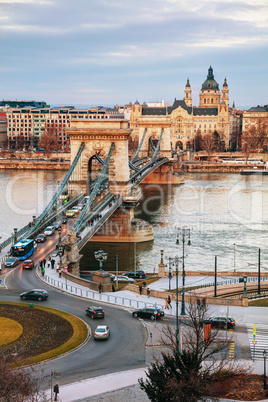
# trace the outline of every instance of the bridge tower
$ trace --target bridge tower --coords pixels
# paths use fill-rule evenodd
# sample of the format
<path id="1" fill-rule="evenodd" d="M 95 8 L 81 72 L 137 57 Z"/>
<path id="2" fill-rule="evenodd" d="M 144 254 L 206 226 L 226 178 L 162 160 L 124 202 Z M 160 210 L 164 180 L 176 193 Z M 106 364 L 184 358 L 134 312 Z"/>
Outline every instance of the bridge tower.
<path id="1" fill-rule="evenodd" d="M 115 146 L 109 165 L 109 188 L 111 193 L 122 195 L 124 197 L 130 193 L 129 168 L 128 164 L 129 160 L 128 155 L 128 138 L 132 130 L 128 126 L 127 120 L 104 120 L 100 121 L 96 120 L 72 120 L 71 127 L 67 129 L 71 144 L 71 162 L 73 161 L 78 150 L 83 141 L 85 146 L 79 161 L 78 165 L 73 174 L 70 181 L 70 187 L 74 193 L 87 193 L 87 185 L 89 177 L 89 164 L 92 158 L 96 155 L 105 161 L 113 142 Z"/>

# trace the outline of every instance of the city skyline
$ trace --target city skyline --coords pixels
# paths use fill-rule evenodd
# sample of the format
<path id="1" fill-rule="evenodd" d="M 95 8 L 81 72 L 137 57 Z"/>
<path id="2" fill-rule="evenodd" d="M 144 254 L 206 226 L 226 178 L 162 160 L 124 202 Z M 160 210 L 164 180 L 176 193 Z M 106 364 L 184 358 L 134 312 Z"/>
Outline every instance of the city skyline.
<path id="1" fill-rule="evenodd" d="M 2 56 L 0 94 L 0 99 L 30 99 L 43 100 L 52 105 L 109 105 L 139 102 L 149 102 L 164 101 L 172 103 L 174 98 L 183 99 L 185 85 L 188 77 L 192 88 L 193 105 L 198 106 L 198 99 L 202 84 L 205 80 L 209 66 L 213 67 L 214 76 L 221 89 L 226 76 L 230 93 L 230 105 L 234 103 L 239 109 L 268 103 L 266 94 L 268 89 L 267 71 L 268 7 L 266 0 L 258 0 L 253 4 L 247 0 L 237 2 L 217 0 L 194 0 L 189 3 L 181 0 L 153 0 L 129 2 L 100 0 L 96 1 L 79 0 L 75 3 L 61 0 L 0 0 L 1 19 L 0 30 L 1 34 L 0 47 Z"/>

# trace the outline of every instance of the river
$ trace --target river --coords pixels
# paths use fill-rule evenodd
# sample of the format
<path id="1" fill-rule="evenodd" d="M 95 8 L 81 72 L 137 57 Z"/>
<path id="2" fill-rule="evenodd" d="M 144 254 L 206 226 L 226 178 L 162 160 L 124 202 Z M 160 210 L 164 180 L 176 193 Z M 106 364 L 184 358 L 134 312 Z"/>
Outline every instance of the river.
<path id="1" fill-rule="evenodd" d="M 102 247 L 108 254 L 108 259 L 103 268 L 110 270 L 115 270 L 115 254 L 119 255 L 119 270 L 130 270 L 134 268 L 134 253 L 136 247 L 136 268 L 148 271 L 156 271 L 160 258 L 160 250 L 164 250 L 165 263 L 168 263 L 167 257 L 182 256 L 182 242 L 176 246 L 177 233 L 181 241 L 182 236 L 179 228 L 190 228 L 191 246 L 185 245 L 185 269 L 196 270 L 214 269 L 215 256 L 217 256 L 218 270 L 240 271 L 244 270 L 257 271 L 258 263 L 258 249 L 261 248 L 261 270 L 268 270 L 267 236 L 268 222 L 268 176 L 242 176 L 238 174 L 196 173 L 185 175 L 185 185 L 142 185 L 143 198 L 135 211 L 136 217 L 148 221 L 153 225 L 155 241 L 134 244 L 102 243 L 89 242 L 81 252 L 83 256 L 81 263 L 81 269 L 95 269 L 99 266 L 92 253 Z M 1 210 L 0 221 L 0 236 L 4 239 L 11 235 L 14 227 L 20 228 L 31 220 L 33 215 L 39 215 L 44 207 L 48 203 L 58 186 L 58 182 L 65 176 L 65 172 L 59 171 L 9 171 L 0 171 L 0 189 L 1 193 L 0 206 Z"/>

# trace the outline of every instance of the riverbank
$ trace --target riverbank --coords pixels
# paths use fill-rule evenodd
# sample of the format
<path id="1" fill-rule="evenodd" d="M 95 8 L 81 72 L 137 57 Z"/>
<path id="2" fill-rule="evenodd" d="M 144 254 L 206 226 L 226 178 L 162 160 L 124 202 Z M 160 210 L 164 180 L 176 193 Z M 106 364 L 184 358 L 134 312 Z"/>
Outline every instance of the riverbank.
<path id="1" fill-rule="evenodd" d="M 16 170 L 64 170 L 68 171 L 68 170 L 70 166 L 70 161 L 57 161 L 35 160 L 27 160 L 23 159 L 19 160 L 18 159 L 14 160 L 10 160 L 6 159 L 7 160 L 0 160 L 0 170 L 11 170 L 9 169 Z"/>

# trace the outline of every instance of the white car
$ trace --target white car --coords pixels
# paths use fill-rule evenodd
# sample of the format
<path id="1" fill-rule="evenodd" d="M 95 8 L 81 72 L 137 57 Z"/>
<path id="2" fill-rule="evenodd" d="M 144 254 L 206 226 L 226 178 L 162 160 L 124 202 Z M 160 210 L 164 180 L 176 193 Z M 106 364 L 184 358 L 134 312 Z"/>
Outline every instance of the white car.
<path id="1" fill-rule="evenodd" d="M 45 230 L 44 233 L 46 236 L 50 236 L 54 234 L 55 230 L 56 229 L 52 226 L 48 226 Z"/>
<path id="2" fill-rule="evenodd" d="M 133 283 L 136 281 L 132 278 L 130 278 L 126 276 L 122 275 L 114 276 L 116 275 L 111 275 L 111 278 L 112 282 L 116 282 L 118 279 L 118 282 L 122 282 Z"/>
<path id="3" fill-rule="evenodd" d="M 94 334 L 94 338 L 95 340 L 100 339 L 107 340 L 110 336 L 110 328 L 106 325 L 100 325 L 102 326 L 97 326 L 97 327 Z"/>
<path id="4" fill-rule="evenodd" d="M 78 206 L 74 206 L 73 205 L 72 210 L 76 212 L 76 213 L 80 211 L 79 207 Z"/>

